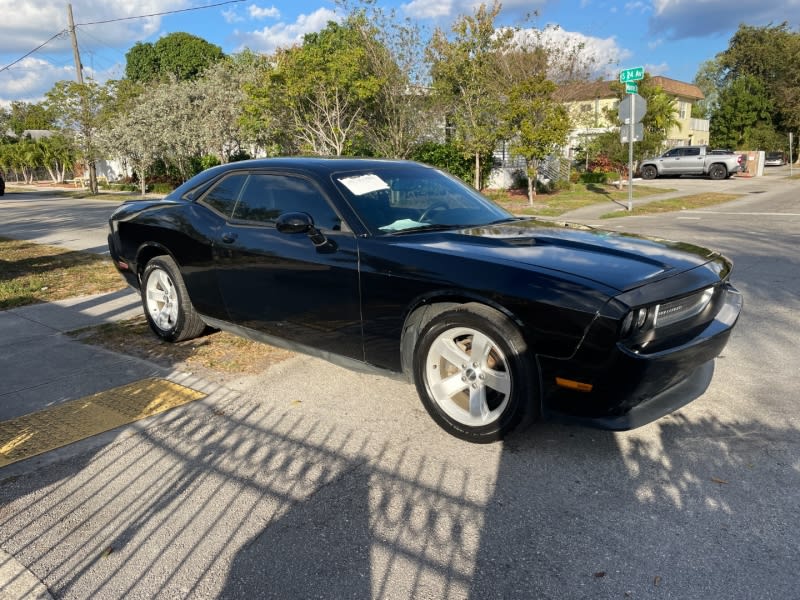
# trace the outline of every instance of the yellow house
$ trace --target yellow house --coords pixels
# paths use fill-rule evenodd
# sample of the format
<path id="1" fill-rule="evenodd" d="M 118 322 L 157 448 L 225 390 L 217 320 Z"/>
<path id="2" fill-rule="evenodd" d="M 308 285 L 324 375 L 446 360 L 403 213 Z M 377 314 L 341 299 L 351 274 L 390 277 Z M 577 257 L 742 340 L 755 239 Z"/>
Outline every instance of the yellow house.
<path id="1" fill-rule="evenodd" d="M 573 124 L 573 129 L 570 133 L 568 145 L 568 156 L 572 157 L 576 148 L 580 147 L 585 139 L 619 126 L 615 119 L 609 120 L 606 116 L 606 109 L 615 115 L 619 102 L 617 94 L 612 88 L 613 81 L 596 81 L 568 85 L 561 88 L 557 93 L 566 106 Z M 655 76 L 650 79 L 654 84 L 660 86 L 667 95 L 673 98 L 675 113 L 678 124 L 668 132 L 666 143 L 667 147 L 692 144 L 696 145 L 707 144 L 709 140 L 709 120 L 692 118 L 691 109 L 694 103 L 704 98 L 702 91 L 695 85 L 660 76 Z"/>

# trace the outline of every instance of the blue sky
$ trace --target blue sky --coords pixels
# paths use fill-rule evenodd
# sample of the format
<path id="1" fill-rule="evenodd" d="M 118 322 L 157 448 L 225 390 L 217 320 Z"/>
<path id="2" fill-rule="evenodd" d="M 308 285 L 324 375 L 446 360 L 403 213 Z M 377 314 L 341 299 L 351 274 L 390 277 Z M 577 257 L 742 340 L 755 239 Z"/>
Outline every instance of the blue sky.
<path id="1" fill-rule="evenodd" d="M 506 0 L 497 24 L 517 24 L 524 14 L 537 10 L 534 26 L 558 25 L 558 35 L 584 43 L 587 51 L 597 56 L 601 63 L 613 65 L 600 75 L 616 77 L 620 68 L 645 66 L 648 72 L 691 82 L 700 64 L 726 48 L 739 23 L 751 25 L 777 24 L 786 21 L 796 30 L 800 21 L 800 0 Z M 300 41 L 305 33 L 321 29 L 338 14 L 335 2 L 326 0 L 248 0 L 210 7 L 225 0 L 71 0 L 85 74 L 102 81 L 124 75 L 125 53 L 138 41 L 153 42 L 169 32 L 185 31 L 219 45 L 228 54 L 246 47 L 263 53 Z M 37 101 L 60 79 L 74 79 L 75 75 L 69 38 L 62 34 L 14 65 L 6 67 L 68 27 L 65 0 L 0 0 L 0 95 L 0 106 L 14 100 Z M 476 3 L 468 0 L 378 0 L 379 7 L 392 8 L 426 26 L 447 28 L 458 15 L 471 13 Z M 162 16 L 137 17 L 181 10 L 185 12 Z M 207 6 L 200 10 L 184 10 Z"/>

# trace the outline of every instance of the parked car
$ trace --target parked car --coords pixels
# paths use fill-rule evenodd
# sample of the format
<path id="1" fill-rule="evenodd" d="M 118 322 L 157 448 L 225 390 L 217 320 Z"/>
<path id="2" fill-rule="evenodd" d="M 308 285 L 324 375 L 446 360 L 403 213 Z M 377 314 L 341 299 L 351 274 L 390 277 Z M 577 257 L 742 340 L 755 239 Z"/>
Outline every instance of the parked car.
<path id="1" fill-rule="evenodd" d="M 783 152 L 766 152 L 765 155 L 765 166 L 782 166 L 786 164 L 786 158 Z"/>
<path id="2" fill-rule="evenodd" d="M 400 375 L 413 382 L 427 411 L 448 433 L 473 442 L 498 440 L 522 421 L 559 417 L 609 429 L 632 429 L 670 412 L 699 396 L 709 383 L 715 357 L 722 351 L 738 318 L 743 300 L 729 281 L 732 263 L 717 252 L 696 246 L 511 215 L 463 183 L 437 169 L 412 162 L 356 159 L 285 158 L 239 162 L 211 168 L 185 183 L 162 200 L 133 201 L 121 205 L 110 218 L 109 250 L 118 270 L 141 295 L 144 311 L 153 332 L 165 340 L 178 341 L 201 335 L 208 326 L 318 356 L 360 370 Z M 376 409 L 390 399 L 376 398 Z"/>
<path id="3" fill-rule="evenodd" d="M 5 191 L 5 182 L 3 176 L 2 178 L 2 174 L 0 174 L 0 196 L 3 196 Z"/>
<path id="4" fill-rule="evenodd" d="M 646 159 L 641 162 L 639 169 L 642 179 L 654 179 L 661 176 L 701 175 L 706 175 L 712 179 L 718 180 L 730 177 L 741 170 L 741 157 L 728 150 L 713 150 L 705 146 L 680 146 L 669 150 L 657 158 Z"/>

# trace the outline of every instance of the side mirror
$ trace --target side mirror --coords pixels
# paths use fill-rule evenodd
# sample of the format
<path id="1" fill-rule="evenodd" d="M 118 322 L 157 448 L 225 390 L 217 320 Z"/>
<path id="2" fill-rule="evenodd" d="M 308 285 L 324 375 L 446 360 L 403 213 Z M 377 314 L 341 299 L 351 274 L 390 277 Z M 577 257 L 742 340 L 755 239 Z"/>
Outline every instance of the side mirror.
<path id="1" fill-rule="evenodd" d="M 307 233 L 314 229 L 313 221 L 309 214 L 298 212 L 288 212 L 280 215 L 276 222 L 276 228 L 278 232 L 288 234 L 303 233 Z"/>
<path id="2" fill-rule="evenodd" d="M 312 217 L 306 213 L 300 212 L 291 212 L 280 215 L 276 222 L 276 228 L 278 232 L 288 234 L 305 233 L 319 252 L 333 252 L 336 248 L 336 244 L 326 238 L 327 237 L 314 226 Z"/>

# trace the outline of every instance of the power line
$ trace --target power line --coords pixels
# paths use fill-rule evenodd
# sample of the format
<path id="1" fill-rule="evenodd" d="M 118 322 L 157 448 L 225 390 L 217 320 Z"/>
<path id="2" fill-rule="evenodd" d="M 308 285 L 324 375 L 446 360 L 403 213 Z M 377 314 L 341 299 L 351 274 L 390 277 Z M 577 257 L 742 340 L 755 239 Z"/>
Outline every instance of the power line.
<path id="1" fill-rule="evenodd" d="M 227 0 L 222 2 L 201 6 L 136 16 L 119 18 L 93 22 L 81 23 L 76 24 L 76 27 L 81 26 L 103 24 L 161 16 L 200 10 L 232 4 L 244 2 L 248 0 Z M 63 29 L 41 44 L 21 57 L 10 63 L 0 68 L 0 73 L 7 70 L 42 48 L 57 38 L 67 33 L 68 29 Z"/>
<path id="2" fill-rule="evenodd" d="M 0 67 L 0 72 L 2 72 L 17 64 L 26 58 L 39 50 L 57 38 L 65 34 L 68 31 L 65 29 L 55 34 L 50 38 L 35 48 L 16 60 L 1 68 Z"/>
<path id="3" fill-rule="evenodd" d="M 119 18 L 85 23 L 78 23 L 77 26 L 104 24 L 137 19 L 168 15 L 199 10 L 231 4 L 244 2 L 248 0 L 229 0 L 204 6 L 186 8 L 169 11 L 136 16 Z"/>

